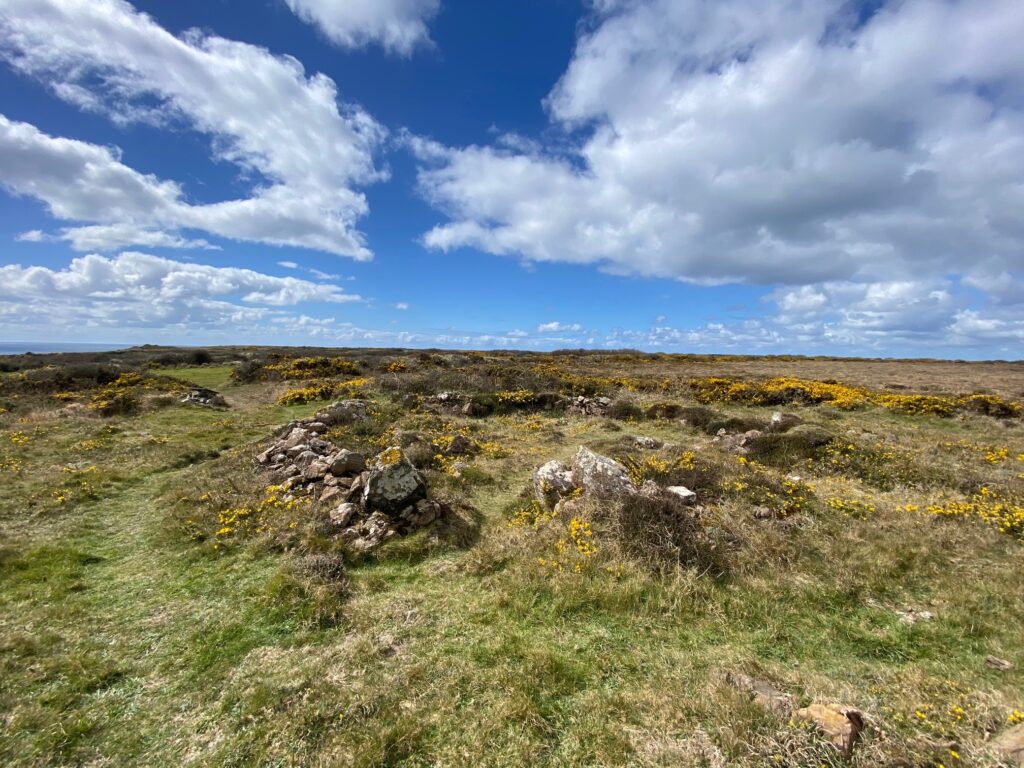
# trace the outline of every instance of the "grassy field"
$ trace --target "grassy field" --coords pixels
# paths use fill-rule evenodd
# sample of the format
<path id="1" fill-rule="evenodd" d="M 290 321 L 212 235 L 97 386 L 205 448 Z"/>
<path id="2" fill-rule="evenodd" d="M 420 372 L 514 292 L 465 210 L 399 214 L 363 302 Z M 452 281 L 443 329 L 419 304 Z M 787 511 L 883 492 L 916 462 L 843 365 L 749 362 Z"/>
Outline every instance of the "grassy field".
<path id="1" fill-rule="evenodd" d="M 9 361 L 0 386 L 0 760 L 4 765 L 389 766 L 655 766 L 1011 766 L 991 743 L 1024 717 L 1024 442 L 1023 365 L 577 354 L 331 352 L 327 361 L 297 365 L 287 350 L 213 350 L 206 365 L 180 365 L 157 350 L 122 358 Z M 258 500 L 266 483 L 251 460 L 277 426 L 322 408 L 324 392 L 330 398 L 355 395 L 370 401 L 371 423 L 330 433 L 337 445 L 373 452 L 397 443 L 440 446 L 463 433 L 475 448 L 460 464 L 433 450 L 409 451 L 436 493 L 456 509 L 456 520 L 387 544 L 368 556 L 349 551 L 325 523 L 326 511 L 312 503 L 252 534 L 217 535 L 219 511 Z M 688 478 L 703 507 L 696 555 L 671 555 L 657 538 L 616 528 L 606 504 L 584 499 L 563 515 L 538 516 L 528 493 L 534 468 L 550 459 L 568 459 L 581 444 L 625 462 L 636 479 Z M 759 705 L 735 681 L 737 674 L 764 681 L 791 695 L 795 706 L 834 700 L 863 711 L 868 725 L 851 756 L 841 754 L 809 723 Z M 797 416 L 827 439 L 764 434 L 739 456 L 715 435 L 764 428 L 774 410 Z M 574 415 L 539 394 L 607 396 L 615 401 L 607 415 Z M 437 409 L 432 394 L 459 390 L 492 411 L 474 418 Z M 215 411 L 178 402 L 189 383 L 219 389 L 231 407 Z M 592 526 L 588 547 L 575 547 L 569 517 Z M 637 449 L 633 435 L 656 438 L 663 448 Z M 1009 670 L 986 665 L 988 655 L 1009 661 Z"/>

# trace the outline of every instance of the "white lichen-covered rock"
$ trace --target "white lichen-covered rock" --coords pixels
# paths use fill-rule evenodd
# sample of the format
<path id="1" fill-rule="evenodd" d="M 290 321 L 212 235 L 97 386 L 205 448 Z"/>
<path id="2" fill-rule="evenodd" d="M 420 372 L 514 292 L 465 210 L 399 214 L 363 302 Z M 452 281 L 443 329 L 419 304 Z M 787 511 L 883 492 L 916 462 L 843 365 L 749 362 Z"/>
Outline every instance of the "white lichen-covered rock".
<path id="1" fill-rule="evenodd" d="M 581 445 L 573 459 L 571 471 L 573 485 L 581 489 L 585 493 L 601 498 L 614 498 L 637 493 L 637 488 L 629 476 L 625 466 L 611 458 L 598 454 Z"/>
<path id="2" fill-rule="evenodd" d="M 693 491 L 683 486 L 667 486 L 665 490 L 681 499 L 686 503 L 691 504 L 695 503 L 697 499 L 697 494 Z"/>
<path id="3" fill-rule="evenodd" d="M 366 510 L 395 513 L 426 496 L 426 483 L 424 478 L 399 448 L 393 447 L 381 452 L 376 458 L 363 486 L 362 501 Z"/>
<path id="4" fill-rule="evenodd" d="M 533 481 L 535 499 L 546 509 L 551 510 L 563 498 L 575 489 L 572 472 L 566 465 L 556 460 L 552 460 L 542 465 L 535 471 Z"/>

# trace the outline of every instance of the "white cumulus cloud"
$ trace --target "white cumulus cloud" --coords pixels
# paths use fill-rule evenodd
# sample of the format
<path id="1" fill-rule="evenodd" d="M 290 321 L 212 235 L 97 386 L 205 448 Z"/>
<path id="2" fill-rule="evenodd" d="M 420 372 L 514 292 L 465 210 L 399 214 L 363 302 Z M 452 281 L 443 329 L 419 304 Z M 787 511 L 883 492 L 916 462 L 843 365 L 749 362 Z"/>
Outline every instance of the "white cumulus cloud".
<path id="1" fill-rule="evenodd" d="M 430 44 L 428 24 L 439 10 L 441 0 L 286 0 L 290 9 L 303 20 L 316 26 L 335 44 L 349 48 L 359 48 L 377 42 L 387 50 L 407 56 L 418 46 Z"/>
<path id="2" fill-rule="evenodd" d="M 363 110 L 340 102 L 336 84 L 322 73 L 308 76 L 295 58 L 275 55 L 260 47 L 193 30 L 178 38 L 122 0 L 5 0 L 0 5 L 0 55 L 11 67 L 48 85 L 57 96 L 81 108 L 105 114 L 117 122 L 143 122 L 171 128 L 185 126 L 209 137 L 213 158 L 233 163 L 254 181 L 250 197 L 201 205 L 190 203 L 179 183 L 137 172 L 123 162 L 118 150 L 48 135 L 33 126 L 4 118 L 0 126 L 0 180 L 10 191 L 43 200 L 56 218 L 95 226 L 65 228 L 60 235 L 78 249 L 114 249 L 132 244 L 196 247 L 200 242 L 179 237 L 178 230 L 198 230 L 237 240 L 305 247 L 360 259 L 372 258 L 355 222 L 369 210 L 360 186 L 385 177 L 374 165 L 374 154 L 387 132 Z"/>
<path id="3" fill-rule="evenodd" d="M 425 234 L 424 243 L 439 250 L 466 247 L 533 260 L 598 264 L 612 272 L 677 278 L 704 283 L 813 284 L 831 281 L 899 281 L 984 267 L 992 274 L 1021 269 L 1024 154 L 1024 6 L 1016 0 L 961 2 L 910 0 L 886 4 L 867 20 L 859 19 L 843 0 L 600 0 L 579 39 L 571 63 L 545 102 L 553 122 L 565 135 L 541 148 L 506 144 L 449 148 L 423 139 L 408 142 L 420 159 L 419 185 L 427 199 L 450 218 Z M 819 299 L 810 294 L 789 301 L 805 304 Z"/>

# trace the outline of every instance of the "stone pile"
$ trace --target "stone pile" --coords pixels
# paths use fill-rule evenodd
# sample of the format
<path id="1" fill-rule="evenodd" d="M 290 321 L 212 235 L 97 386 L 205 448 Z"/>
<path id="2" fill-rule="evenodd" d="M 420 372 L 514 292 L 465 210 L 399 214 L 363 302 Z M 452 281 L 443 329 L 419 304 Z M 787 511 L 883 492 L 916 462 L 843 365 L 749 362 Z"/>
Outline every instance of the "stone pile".
<path id="1" fill-rule="evenodd" d="M 608 500 L 618 499 L 639 494 L 652 497 L 669 494 L 689 503 L 695 503 L 697 494 L 682 486 L 662 487 L 649 480 L 639 487 L 631 479 L 625 466 L 611 458 L 599 454 L 581 445 L 569 465 L 554 459 L 542 465 L 535 471 L 533 481 L 534 495 L 538 503 L 548 510 L 557 510 L 563 501 L 585 494 L 596 498 Z"/>
<path id="2" fill-rule="evenodd" d="M 212 389 L 195 387 L 191 389 L 188 395 L 183 398 L 181 402 L 186 404 L 199 405 L 209 407 L 227 407 L 227 402 L 219 393 Z"/>
<path id="3" fill-rule="evenodd" d="M 750 443 L 756 438 L 762 435 L 762 431 L 754 429 L 742 433 L 734 434 L 728 433 L 726 429 L 722 428 L 716 434 L 711 441 L 718 444 L 725 449 L 739 455 L 747 455 Z"/>
<path id="4" fill-rule="evenodd" d="M 604 416 L 613 401 L 609 397 L 595 397 L 575 396 L 570 398 L 567 407 L 567 412 L 571 414 L 593 416 Z"/>
<path id="5" fill-rule="evenodd" d="M 469 395 L 447 391 L 442 392 L 423 398 L 422 405 L 429 410 L 455 414 L 472 417 L 483 417 L 491 414 L 493 409 L 486 404 L 474 401 Z"/>
<path id="6" fill-rule="evenodd" d="M 398 447 L 388 448 L 368 460 L 363 454 L 339 447 L 322 436 L 332 426 L 366 420 L 366 405 L 363 401 L 349 400 L 339 402 L 305 420 L 291 422 L 279 431 L 273 444 L 255 458 L 268 473 L 268 479 L 287 493 L 308 495 L 329 511 L 329 518 L 344 539 L 356 550 L 367 551 L 394 537 L 428 525 L 449 511 L 445 505 L 428 499 L 426 480 Z"/>

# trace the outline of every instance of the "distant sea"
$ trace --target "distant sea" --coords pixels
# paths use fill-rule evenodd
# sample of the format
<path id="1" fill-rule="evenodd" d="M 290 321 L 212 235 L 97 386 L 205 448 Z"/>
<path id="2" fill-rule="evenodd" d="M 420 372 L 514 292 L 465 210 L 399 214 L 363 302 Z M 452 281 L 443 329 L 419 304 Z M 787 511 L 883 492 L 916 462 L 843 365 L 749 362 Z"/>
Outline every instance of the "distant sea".
<path id="1" fill-rule="evenodd" d="M 29 352 L 42 354 L 47 353 L 70 352 L 97 352 L 121 349 L 131 345 L 123 344 L 119 345 L 115 344 L 85 343 L 23 341 L 25 342 L 0 342 L 0 355 L 23 354 Z"/>

